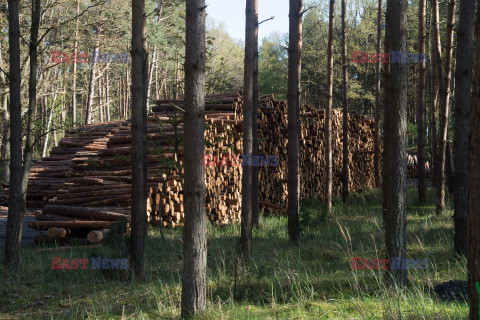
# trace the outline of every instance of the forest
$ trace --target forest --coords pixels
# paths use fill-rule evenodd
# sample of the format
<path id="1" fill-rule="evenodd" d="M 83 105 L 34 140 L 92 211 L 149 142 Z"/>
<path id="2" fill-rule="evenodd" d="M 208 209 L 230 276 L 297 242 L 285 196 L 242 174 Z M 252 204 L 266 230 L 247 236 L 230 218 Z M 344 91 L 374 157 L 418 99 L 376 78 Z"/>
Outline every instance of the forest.
<path id="1" fill-rule="evenodd" d="M 229 0 L 1 0 L 0 11 L 0 319 L 480 319 L 480 0 L 243 0 L 241 12 L 216 12 L 214 7 Z M 261 9 L 263 4 L 288 5 L 288 16 L 279 17 Z M 241 40 L 231 33 L 234 14 L 244 21 Z M 288 31 L 261 32 L 267 25 L 288 25 Z"/>

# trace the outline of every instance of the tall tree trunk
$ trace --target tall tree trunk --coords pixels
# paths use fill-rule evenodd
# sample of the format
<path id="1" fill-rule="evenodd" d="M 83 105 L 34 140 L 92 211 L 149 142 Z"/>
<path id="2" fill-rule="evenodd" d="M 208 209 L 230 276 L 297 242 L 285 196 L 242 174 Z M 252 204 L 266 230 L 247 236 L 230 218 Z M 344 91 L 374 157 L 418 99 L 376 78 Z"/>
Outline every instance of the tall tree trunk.
<path id="1" fill-rule="evenodd" d="M 480 231 L 479 233 L 480 225 L 480 36 L 480 23 L 480 12 L 478 8 L 480 1 L 477 1 L 477 10 L 475 28 L 475 33 L 474 64 L 473 89 L 470 119 L 469 154 L 468 191 L 468 240 L 468 260 L 469 282 L 469 290 L 470 320 L 480 320 L 480 314 Z M 476 11 L 472 7 L 472 12 Z"/>
<path id="2" fill-rule="evenodd" d="M 126 95 L 128 95 L 128 91 L 126 88 L 125 83 L 125 79 L 123 78 L 121 78 L 121 84 L 120 82 L 122 95 L 122 100 L 121 102 L 122 108 L 120 109 L 119 118 L 118 120 L 124 120 L 125 109 L 127 108 L 126 101 Z"/>
<path id="3" fill-rule="evenodd" d="M 104 103 L 102 88 L 102 83 L 103 83 L 101 75 L 99 75 L 98 80 L 97 91 L 98 89 L 98 103 L 100 122 L 103 123 L 104 121 Z"/>
<path id="4" fill-rule="evenodd" d="M 445 210 L 445 165 L 446 147 L 448 132 L 449 101 L 450 99 L 451 70 L 453 51 L 453 27 L 455 16 L 455 10 L 456 4 L 455 0 L 450 0 L 448 7 L 446 46 L 445 66 L 443 74 L 440 62 L 438 65 L 438 75 L 440 83 L 440 92 L 439 115 L 440 128 L 438 146 L 437 199 L 436 211 L 438 215 Z"/>
<path id="5" fill-rule="evenodd" d="M 454 187 L 454 227 L 455 231 L 454 242 L 454 251 L 458 254 L 467 254 L 468 207 L 468 139 L 470 122 L 471 98 L 472 56 L 474 35 L 473 30 L 475 15 L 475 0 L 460 0 L 460 9 L 457 36 L 456 67 L 455 78 L 456 85 L 454 93 L 455 97 L 454 156 L 454 166 L 455 170 Z"/>
<path id="6" fill-rule="evenodd" d="M 157 63 L 155 65 L 154 70 L 155 75 L 155 79 L 154 84 L 155 82 L 155 100 L 160 100 L 160 91 L 159 87 L 158 70 L 159 69 L 158 62 L 158 52 L 156 56 Z"/>
<path id="7" fill-rule="evenodd" d="M 66 99 L 62 99 L 62 106 L 60 115 L 61 119 L 61 123 L 66 123 L 67 117 L 67 108 Z M 64 72 L 64 77 L 63 92 L 67 92 L 67 71 L 65 67 Z M 60 82 L 60 87 L 62 86 L 62 82 L 60 78 L 59 84 Z M 37 84 L 38 86 L 38 83 Z"/>
<path id="8" fill-rule="evenodd" d="M 96 45 L 95 43 L 94 52 L 94 57 L 92 57 L 92 66 L 90 72 L 90 76 L 88 90 L 88 98 L 86 108 L 85 124 L 91 124 L 92 120 L 92 116 L 93 110 L 92 112 L 95 87 L 95 83 L 96 79 L 95 70 L 97 60 L 98 58 L 99 42 L 98 39 Z"/>
<path id="9" fill-rule="evenodd" d="M 330 0 L 329 11 L 329 28 L 328 35 L 327 58 L 327 103 L 325 121 L 325 147 L 326 169 L 326 178 L 325 182 L 326 186 L 326 211 L 324 215 L 325 217 L 331 213 L 332 205 L 333 172 L 332 145 L 332 122 L 331 117 L 333 101 L 333 38 L 335 19 L 335 8 L 334 10 L 335 0 Z"/>
<path id="10" fill-rule="evenodd" d="M 446 156 L 445 165 L 446 185 L 450 194 L 453 194 L 454 190 L 454 167 L 452 150 L 450 141 L 447 140 L 446 147 L 446 151 L 445 158 Z"/>
<path id="11" fill-rule="evenodd" d="M 439 13 L 438 0 L 432 0 L 432 28 L 433 30 L 431 47 L 432 55 L 432 80 L 433 84 L 431 108 L 430 121 L 431 129 L 431 145 L 432 167 L 432 184 L 437 189 L 438 181 L 437 182 L 438 175 L 437 173 L 439 168 L 438 159 L 437 121 L 437 111 L 440 99 L 441 99 L 439 93 L 442 81 L 439 77 L 438 69 L 441 68 L 441 47 L 439 25 Z"/>
<path id="12" fill-rule="evenodd" d="M 53 99 L 52 104 L 50 108 L 49 115 L 47 122 L 45 139 L 44 146 L 42 152 L 42 157 L 45 157 L 47 153 L 49 137 L 50 130 L 53 117 L 55 104 L 57 99 L 57 94 L 55 94 Z"/>
<path id="13" fill-rule="evenodd" d="M 342 27 L 342 71 L 343 93 L 343 159 L 342 178 L 343 186 L 342 199 L 345 204 L 348 200 L 349 192 L 349 186 L 348 188 L 349 180 L 349 160 L 348 137 L 348 92 L 347 75 L 348 75 L 346 55 L 347 48 L 346 41 L 346 0 L 342 0 L 342 11 L 341 15 Z"/>
<path id="14" fill-rule="evenodd" d="M 288 60 L 288 91 L 287 95 L 288 111 L 288 144 L 287 148 L 288 166 L 288 230 L 291 241 L 297 242 L 300 233 L 299 210 L 300 185 L 299 166 L 299 118 L 301 85 L 300 81 L 301 71 L 302 35 L 302 16 L 303 0 L 290 0 L 289 5 L 289 37 Z"/>
<path id="15" fill-rule="evenodd" d="M 256 108 L 258 101 L 253 100 L 254 79 L 255 41 L 255 31 L 257 23 L 258 7 L 257 0 L 246 0 L 245 56 L 244 79 L 244 86 L 243 90 L 244 98 L 244 106 L 243 113 L 244 117 L 243 136 L 243 152 L 244 156 L 252 155 L 253 151 L 253 109 Z M 249 256 L 252 250 L 252 195 L 253 191 L 252 184 L 252 176 L 253 172 L 252 163 L 248 163 L 243 167 L 242 184 L 242 208 L 241 235 L 242 255 Z"/>
<path id="16" fill-rule="evenodd" d="M 385 74 L 384 117 L 383 183 L 383 210 L 386 245 L 386 259 L 397 258 L 406 259 L 406 136 L 407 124 L 406 118 L 407 102 L 407 66 L 402 63 L 389 63 Z M 387 0 L 385 42 L 385 52 L 406 52 L 407 34 L 407 0 Z M 394 269 L 386 271 L 397 286 L 404 287 L 407 283 L 407 274 L 405 269 Z"/>
<path id="17" fill-rule="evenodd" d="M 57 140 L 58 142 L 57 137 L 57 130 L 53 130 L 54 148 L 55 147 L 59 146 L 58 145 Z"/>
<path id="18" fill-rule="evenodd" d="M 8 105 L 8 94 L 3 95 L 2 103 L 4 115 L 3 119 L 2 142 L 0 152 L 0 182 L 7 182 L 10 178 L 9 166 L 10 152 L 10 133 Z"/>
<path id="19" fill-rule="evenodd" d="M 116 116 L 115 120 L 120 120 L 121 118 L 122 111 L 123 105 L 123 97 L 122 86 L 122 82 L 123 78 L 121 76 L 118 82 L 118 88 L 117 103 Z"/>
<path id="20" fill-rule="evenodd" d="M 2 143 L 0 149 L 0 182 L 7 182 L 9 179 L 9 162 L 10 154 L 9 150 L 10 138 L 9 121 L 8 99 L 9 95 L 7 91 L 1 96 L 1 121 L 0 125 L 2 126 L 1 135 Z M 6 68 L 3 63 L 2 50 L 2 46 L 0 43 L 0 66 L 4 71 Z M 6 83 L 6 75 L 2 72 L 0 72 L 0 83 Z"/>
<path id="21" fill-rule="evenodd" d="M 425 97 L 426 77 L 425 73 L 426 69 L 426 64 L 424 60 L 417 64 L 418 72 L 417 110 L 417 155 L 418 163 L 417 161 L 418 179 L 418 199 L 421 204 L 425 203 L 427 191 L 426 181 L 425 158 L 426 130 L 426 114 Z M 418 54 L 425 54 L 426 24 L 426 0 L 419 0 L 418 23 Z"/>
<path id="22" fill-rule="evenodd" d="M 73 126 L 76 127 L 77 117 L 76 118 L 77 102 L 76 96 L 77 88 L 76 84 L 77 68 L 77 64 L 75 61 L 73 64 L 73 70 L 72 99 L 72 118 Z M 80 2 L 81 1 L 77 0 L 76 10 L 76 14 L 77 18 L 75 22 L 74 43 L 74 53 L 75 57 L 78 57 L 78 41 L 79 19 L 78 17 L 79 13 L 79 6 Z"/>
<path id="23" fill-rule="evenodd" d="M 19 251 L 21 239 L 21 228 L 23 220 L 22 209 L 22 132 L 21 109 L 21 87 L 20 64 L 20 53 L 19 6 L 19 0 L 8 0 L 9 42 L 9 61 L 10 65 L 9 78 L 10 102 L 9 108 L 10 116 L 10 150 L 11 154 L 10 163 L 10 180 L 9 199 L 8 216 L 6 230 L 5 253 L 5 265 L 6 269 L 15 270 L 19 267 Z"/>
<path id="24" fill-rule="evenodd" d="M 258 50 L 258 0 L 255 0 L 257 9 L 255 14 L 254 49 L 253 74 L 253 90 L 252 99 L 253 103 L 252 116 L 252 136 L 253 152 L 253 156 L 258 156 L 259 151 L 258 136 L 258 103 L 259 99 L 258 86 L 258 59 L 259 55 Z M 252 226 L 258 226 L 259 214 L 259 167 L 256 166 L 252 168 L 252 209 L 251 207 L 252 215 Z"/>
<path id="25" fill-rule="evenodd" d="M 146 95 L 148 82 L 148 58 L 146 50 L 146 25 L 145 4 L 145 0 L 134 0 L 132 4 L 132 83 L 131 91 L 132 97 L 132 152 L 131 156 L 132 162 L 132 201 L 131 223 L 130 254 L 135 274 L 140 278 L 144 278 L 144 252 L 148 225 L 146 201 L 147 203 L 147 152 L 146 148 L 147 126 L 147 114 L 146 105 L 147 99 Z"/>
<path id="26" fill-rule="evenodd" d="M 180 96 L 179 94 L 180 88 L 179 90 L 180 74 L 180 60 L 178 57 L 178 52 L 176 55 L 176 60 L 177 62 L 176 67 L 174 91 L 175 90 L 174 96 L 174 100 L 178 100 Z"/>
<path id="27" fill-rule="evenodd" d="M 31 11 L 32 20 L 30 33 L 29 52 L 30 67 L 29 82 L 29 92 L 26 125 L 26 141 L 23 156 L 22 179 L 22 208 L 21 221 L 19 235 L 19 241 L 21 245 L 21 241 L 23 222 L 23 218 L 26 212 L 26 200 L 29 177 L 34 144 L 33 128 L 32 127 L 34 121 L 33 118 L 33 113 L 36 108 L 37 92 L 37 70 L 38 66 L 37 51 L 38 34 L 41 14 L 41 0 L 32 0 L 32 13 Z"/>
<path id="28" fill-rule="evenodd" d="M 130 96 L 129 94 L 125 94 L 125 107 L 124 112 L 123 119 L 127 119 L 128 117 L 128 112 L 130 105 Z M 126 74 L 125 88 L 124 92 L 128 93 L 130 90 L 130 81 L 128 64 L 127 63 Z"/>
<path id="29" fill-rule="evenodd" d="M 381 93 L 380 89 L 381 85 L 381 59 L 378 59 L 378 62 L 376 64 L 376 76 L 375 99 L 375 122 L 374 145 L 374 159 L 375 181 L 377 187 L 380 187 L 381 183 L 381 154 L 380 147 L 381 141 L 380 137 L 381 125 Z M 382 19 L 382 0 L 378 0 L 377 27 L 377 31 L 376 50 L 379 54 L 381 49 Z"/>
<path id="30" fill-rule="evenodd" d="M 109 79 L 109 75 L 108 70 L 107 68 L 105 75 L 105 109 L 106 121 L 109 122 L 111 121 L 110 108 L 110 94 Z"/>
<path id="31" fill-rule="evenodd" d="M 204 153 L 205 107 L 205 23 L 206 11 L 205 0 L 186 0 L 186 20 L 185 89 L 185 128 L 189 128 L 184 134 L 185 153 L 184 157 L 185 179 L 184 195 L 185 207 L 185 216 L 183 258 L 183 274 L 181 304 L 181 313 L 183 317 L 195 315 L 206 308 L 206 278 L 207 256 L 205 197 L 204 170 L 201 159 Z"/>
<path id="32" fill-rule="evenodd" d="M 149 110 L 150 101 L 150 97 L 152 82 L 154 69 L 157 63 L 157 51 L 155 45 L 153 48 L 152 58 L 152 62 L 150 64 L 148 76 L 147 98 L 147 110 Z"/>

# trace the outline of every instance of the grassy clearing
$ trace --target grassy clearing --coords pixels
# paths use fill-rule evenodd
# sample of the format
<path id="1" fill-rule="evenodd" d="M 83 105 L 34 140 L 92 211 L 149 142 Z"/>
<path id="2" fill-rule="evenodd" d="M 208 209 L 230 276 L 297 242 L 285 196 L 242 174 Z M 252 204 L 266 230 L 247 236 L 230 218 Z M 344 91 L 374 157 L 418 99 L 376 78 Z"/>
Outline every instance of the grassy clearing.
<path id="1" fill-rule="evenodd" d="M 426 206 L 416 206 L 416 190 L 408 189 L 408 257 L 418 259 L 429 258 L 429 270 L 410 270 L 409 277 L 411 284 L 408 290 L 398 293 L 386 288 L 380 270 L 351 270 L 351 257 L 383 258 L 384 254 L 380 190 L 373 190 L 366 193 L 353 195 L 348 206 L 335 202 L 333 215 L 325 222 L 318 218 L 323 207 L 321 203 L 309 202 L 302 207 L 302 218 L 303 231 L 299 246 L 289 244 L 285 217 L 266 217 L 261 219 L 261 228 L 254 231 L 254 253 L 251 260 L 237 263 L 236 254 L 241 226 L 233 225 L 221 228 L 208 227 L 208 309 L 201 319 L 460 319 L 467 318 L 468 306 L 464 303 L 445 303 L 435 299 L 428 292 L 429 286 L 452 279 L 467 279 L 466 259 L 455 259 L 453 253 L 453 226 L 451 210 L 439 217 L 435 216 L 433 190 Z M 176 319 L 180 314 L 182 229 L 164 230 L 165 238 L 163 242 L 159 229 L 151 228 L 149 232 L 146 260 L 147 279 L 143 281 L 127 281 L 122 273 L 97 270 L 51 270 L 51 257 L 60 256 L 64 259 L 102 257 L 121 258 L 128 257 L 125 248 L 117 244 L 95 249 L 36 253 L 26 250 L 22 255 L 22 263 L 16 281 L 6 275 L 2 264 L 0 268 L 0 319 Z"/>

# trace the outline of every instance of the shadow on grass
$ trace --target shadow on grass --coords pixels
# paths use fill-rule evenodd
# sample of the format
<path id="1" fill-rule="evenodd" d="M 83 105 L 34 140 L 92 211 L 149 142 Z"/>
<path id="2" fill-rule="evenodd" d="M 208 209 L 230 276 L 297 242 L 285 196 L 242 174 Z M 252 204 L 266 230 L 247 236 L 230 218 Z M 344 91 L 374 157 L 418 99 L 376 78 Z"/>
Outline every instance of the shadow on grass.
<path id="1" fill-rule="evenodd" d="M 332 214 L 324 220 L 320 218 L 325 205 L 318 201 L 306 201 L 302 203 L 301 216 L 302 232 L 298 245 L 294 245 L 289 242 L 287 231 L 287 220 L 285 216 L 261 217 L 261 227 L 254 230 L 253 253 L 250 260 L 242 262 L 237 259 L 240 231 L 239 224 L 219 228 L 208 226 L 208 302 L 227 301 L 233 305 L 246 303 L 261 307 L 278 304 L 297 304 L 302 306 L 323 300 L 356 299 L 375 299 L 373 310 L 382 304 L 381 292 L 384 286 L 381 270 L 351 270 L 351 257 L 374 258 L 384 257 L 384 235 L 381 211 L 381 193 L 378 188 L 367 192 L 352 194 L 347 205 L 335 198 Z M 138 317 L 172 319 L 179 317 L 182 264 L 182 228 L 164 230 L 164 240 L 158 228 L 150 227 L 147 239 L 145 261 L 146 281 L 127 281 L 98 270 L 50 270 L 52 257 L 59 256 L 65 259 L 98 257 L 127 258 L 129 253 L 124 244 L 107 246 L 86 250 L 73 248 L 67 251 L 37 252 L 24 252 L 16 281 L 9 281 L 4 268 L 0 265 L 0 312 L 13 318 L 38 319 L 47 318 L 62 319 L 99 318 L 106 319 L 134 315 Z M 432 264 L 427 271 L 410 273 L 411 280 L 419 288 L 454 277 L 465 277 L 465 261 L 453 260 L 451 220 L 447 214 L 438 217 L 433 214 L 435 194 L 430 190 L 427 205 L 416 205 L 416 189 L 408 188 L 408 255 L 415 258 L 428 257 Z"/>

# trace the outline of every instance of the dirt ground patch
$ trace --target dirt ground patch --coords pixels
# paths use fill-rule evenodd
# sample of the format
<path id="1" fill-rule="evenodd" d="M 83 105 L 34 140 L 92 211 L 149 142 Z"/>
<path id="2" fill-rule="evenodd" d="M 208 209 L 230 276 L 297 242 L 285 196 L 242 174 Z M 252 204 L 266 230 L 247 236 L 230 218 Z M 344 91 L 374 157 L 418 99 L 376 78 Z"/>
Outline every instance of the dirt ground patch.
<path id="1" fill-rule="evenodd" d="M 32 209 L 28 208 L 24 219 L 24 223 L 22 237 L 22 245 L 27 246 L 34 246 L 34 240 L 35 236 L 39 234 L 40 232 L 36 230 L 28 228 L 28 221 L 35 221 L 35 213 L 39 209 Z M 7 219 L 8 213 L 8 207 L 0 206 L 0 248 L 4 249 L 3 248 L 5 244 L 6 230 Z"/>

